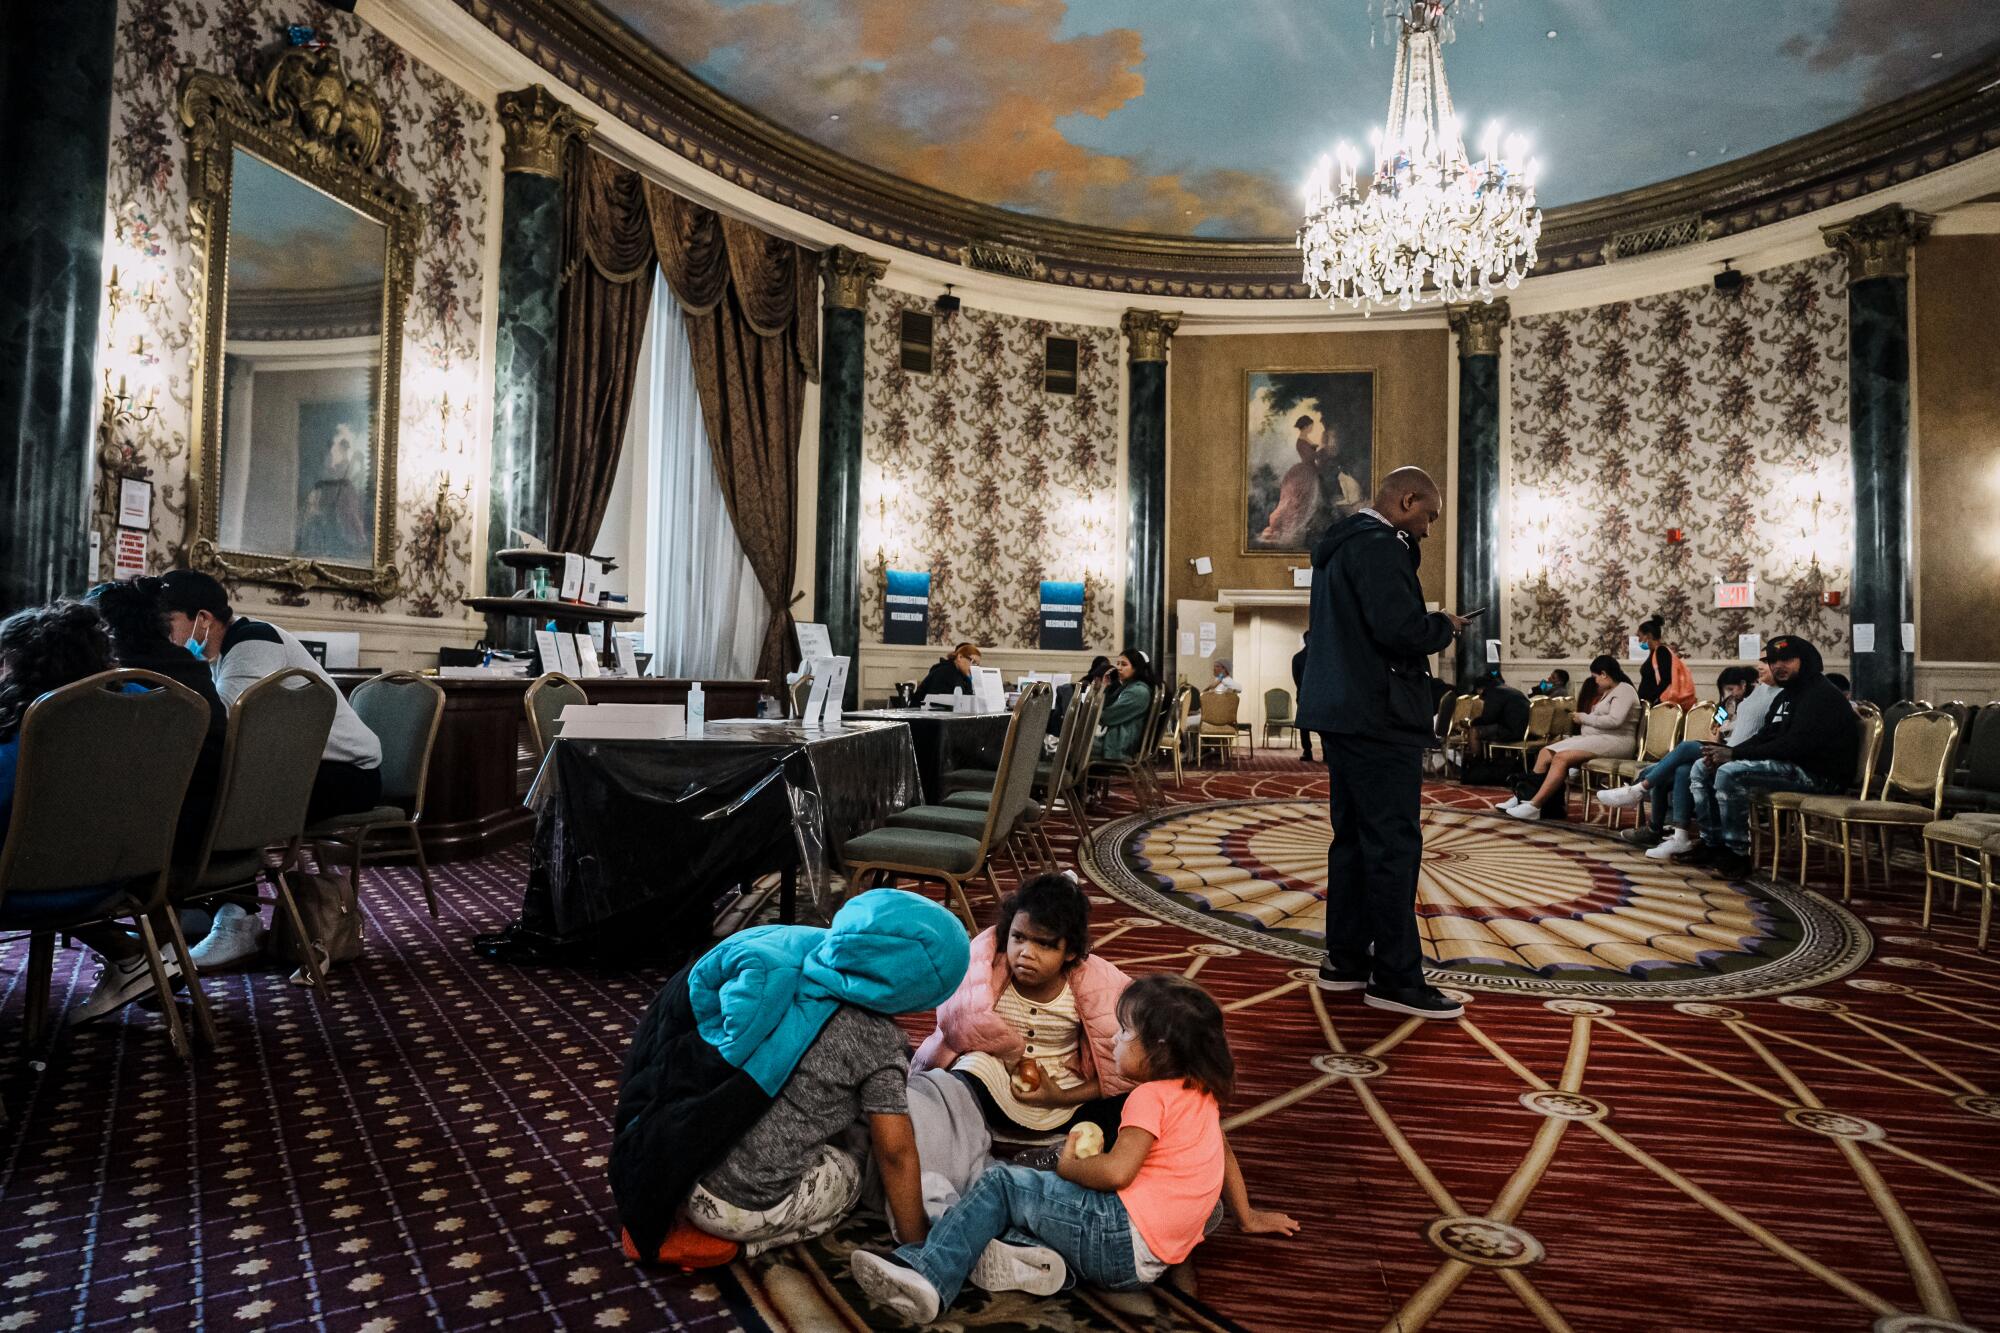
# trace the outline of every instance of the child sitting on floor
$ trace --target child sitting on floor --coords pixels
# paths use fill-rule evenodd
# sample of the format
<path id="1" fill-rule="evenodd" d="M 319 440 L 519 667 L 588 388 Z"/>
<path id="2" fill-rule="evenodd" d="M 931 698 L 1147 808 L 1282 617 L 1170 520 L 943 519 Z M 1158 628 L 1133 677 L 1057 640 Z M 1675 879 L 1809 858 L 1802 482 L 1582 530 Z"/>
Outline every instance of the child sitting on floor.
<path id="1" fill-rule="evenodd" d="M 669 982 L 635 1035 L 616 1115 L 610 1175 L 631 1257 L 694 1267 L 729 1261 L 741 1242 L 753 1253 L 818 1235 L 835 1225 L 861 1197 L 864 1155 L 873 1157 L 898 1235 L 922 1238 L 927 1228 L 916 1145 L 908 1114 L 906 1040 L 892 1017 L 937 1006 L 964 974 L 969 952 L 963 929 L 947 910 L 914 893 L 887 888 L 862 893 L 841 907 L 828 929 L 768 925 L 736 933 Z"/>
<path id="2" fill-rule="evenodd" d="M 918 1050 L 913 1069 L 950 1069 L 970 1087 L 992 1129 L 1002 1135 L 1052 1134 L 1078 1119 L 1092 1120 L 1114 1138 L 1121 1096 L 1133 1085 L 1116 1070 L 1111 1054 L 1118 1029 L 1117 1003 L 1130 980 L 1115 964 L 1089 954 L 1089 901 L 1068 873 L 1036 876 L 1003 901 L 996 926 L 973 939 L 969 966 L 961 984 L 937 1011 L 937 1028 Z"/>
<path id="3" fill-rule="evenodd" d="M 1055 1173 L 1007 1164 L 993 1165 L 919 1243 L 906 1243 L 889 1255 L 857 1250 L 851 1260 L 854 1277 L 872 1299 L 912 1321 L 928 1324 L 949 1307 L 990 1242 L 1011 1231 L 1026 1232 L 1050 1252 L 1041 1281 L 1022 1289 L 1050 1295 L 1075 1278 L 1117 1291 L 1152 1284 L 1197 1245 L 1225 1188 L 1246 1232 L 1292 1234 L 1298 1225 L 1286 1215 L 1249 1210 L 1239 1170 L 1222 1134 L 1219 1107 L 1232 1088 L 1234 1070 L 1220 1009 L 1199 985 L 1176 974 L 1152 974 L 1130 983 L 1120 1000 L 1114 1065 L 1137 1085 L 1126 1100 L 1116 1145 L 1098 1156 L 1078 1156 L 1079 1128 L 1066 1143 Z"/>

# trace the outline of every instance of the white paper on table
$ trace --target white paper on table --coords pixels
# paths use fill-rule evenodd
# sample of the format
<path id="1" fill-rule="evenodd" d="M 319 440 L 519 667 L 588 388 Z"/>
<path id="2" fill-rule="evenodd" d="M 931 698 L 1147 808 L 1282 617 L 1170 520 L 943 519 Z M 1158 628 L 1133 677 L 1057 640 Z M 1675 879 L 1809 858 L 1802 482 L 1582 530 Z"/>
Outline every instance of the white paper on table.
<path id="1" fill-rule="evenodd" d="M 834 670 L 835 659 L 829 655 L 816 655 L 807 659 L 804 665 L 809 672 L 811 681 L 807 700 L 801 712 L 800 723 L 810 729 L 818 729 L 821 725 L 827 697 L 829 680 Z"/>
<path id="2" fill-rule="evenodd" d="M 660 740 L 680 738 L 687 734 L 684 705 L 601 704 L 595 705 L 570 704 L 564 708 L 559 719 L 564 737 L 571 739 L 631 739 Z"/>
<path id="3" fill-rule="evenodd" d="M 1857 622 L 1852 625 L 1852 651 L 1856 653 L 1871 653 L 1875 651 L 1875 626 L 1871 623 Z"/>
<path id="4" fill-rule="evenodd" d="M 800 622 L 795 627 L 802 660 L 809 661 L 816 658 L 829 658 L 834 655 L 830 637 L 830 632 L 824 623 Z"/>
<path id="5" fill-rule="evenodd" d="M 1179 633 L 1179 654 L 1183 656 L 1192 656 L 1195 652 L 1195 636 L 1193 632 L 1184 630 Z"/>
<path id="6" fill-rule="evenodd" d="M 974 698 L 976 702 L 975 712 L 1006 712 L 1005 690 L 1001 671 L 997 668 L 976 667 L 973 672 Z"/>
<path id="7" fill-rule="evenodd" d="M 559 589 L 559 597 L 564 600 L 575 601 L 580 599 L 582 593 L 584 577 L 584 557 L 575 553 L 568 553 L 564 555 L 563 571 Z"/>
<path id="8" fill-rule="evenodd" d="M 1916 649 L 1916 628 L 1913 622 L 1902 622 L 1901 627 L 1901 650 L 1906 653 L 1914 653 Z"/>
<path id="9" fill-rule="evenodd" d="M 574 679 L 582 676 L 574 638 L 571 634 L 550 632 L 550 637 L 555 640 L 557 655 L 557 670 Z"/>
<path id="10" fill-rule="evenodd" d="M 545 629 L 536 629 L 534 633 L 534 638 L 541 663 L 541 671 L 546 672 L 568 671 L 564 666 L 557 640 L 558 636 L 552 631 Z"/>
<path id="11" fill-rule="evenodd" d="M 1490 664 L 1499 664 L 1501 660 L 1501 641 L 1497 639 L 1487 639 L 1486 644 L 1486 661 Z"/>
<path id="12" fill-rule="evenodd" d="M 596 678 L 602 674 L 598 652 L 591 635 L 586 632 L 572 635 L 576 655 L 582 678 Z"/>
<path id="13" fill-rule="evenodd" d="M 120 482 L 120 504 L 117 522 L 119 526 L 143 529 L 149 528 L 153 488 L 150 482 L 138 479 L 126 478 Z"/>
<path id="14" fill-rule="evenodd" d="M 821 728 L 832 729 L 842 726 L 845 688 L 852 660 L 846 656 L 837 656 L 829 659 L 832 664 L 831 672 L 826 684 L 826 690 L 820 722 Z"/>

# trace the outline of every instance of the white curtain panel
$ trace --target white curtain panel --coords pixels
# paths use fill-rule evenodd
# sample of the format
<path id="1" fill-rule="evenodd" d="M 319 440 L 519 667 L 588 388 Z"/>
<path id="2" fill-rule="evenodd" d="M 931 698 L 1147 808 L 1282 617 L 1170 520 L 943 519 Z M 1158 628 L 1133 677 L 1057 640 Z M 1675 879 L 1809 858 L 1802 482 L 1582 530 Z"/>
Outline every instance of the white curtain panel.
<path id="1" fill-rule="evenodd" d="M 747 679 L 754 677 L 762 634 L 771 614 L 726 510 L 703 421 L 682 311 L 664 280 L 656 276 L 651 321 L 641 359 L 626 447 L 648 450 L 646 641 L 653 656 L 652 674 L 678 678 Z"/>

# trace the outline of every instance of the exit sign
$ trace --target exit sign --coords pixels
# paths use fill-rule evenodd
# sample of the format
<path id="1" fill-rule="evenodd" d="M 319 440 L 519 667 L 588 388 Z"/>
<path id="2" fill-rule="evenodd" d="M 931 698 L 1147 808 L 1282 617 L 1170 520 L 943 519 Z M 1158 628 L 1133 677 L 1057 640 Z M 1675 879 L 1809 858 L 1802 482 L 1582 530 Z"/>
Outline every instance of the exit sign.
<path id="1" fill-rule="evenodd" d="M 1715 583 L 1715 606 L 1720 609 L 1738 609 L 1754 607 L 1755 581 L 1737 583 L 1719 582 Z"/>

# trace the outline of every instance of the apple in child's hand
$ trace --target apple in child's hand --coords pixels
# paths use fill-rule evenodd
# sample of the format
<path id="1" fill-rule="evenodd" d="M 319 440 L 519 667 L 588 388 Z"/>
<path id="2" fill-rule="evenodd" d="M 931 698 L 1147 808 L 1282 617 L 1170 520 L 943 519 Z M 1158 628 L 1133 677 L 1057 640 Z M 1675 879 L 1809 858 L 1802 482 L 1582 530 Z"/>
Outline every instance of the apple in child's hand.
<path id="1" fill-rule="evenodd" d="M 1104 1152 L 1104 1132 L 1097 1123 L 1086 1122 L 1075 1126 L 1068 1132 L 1073 1156 L 1079 1159 L 1094 1157 Z"/>
<path id="2" fill-rule="evenodd" d="M 1011 1079 L 1012 1085 L 1016 1093 L 1024 1096 L 1034 1094 L 1043 1084 L 1043 1074 L 1038 1062 L 1024 1059 L 1014 1072 Z"/>

